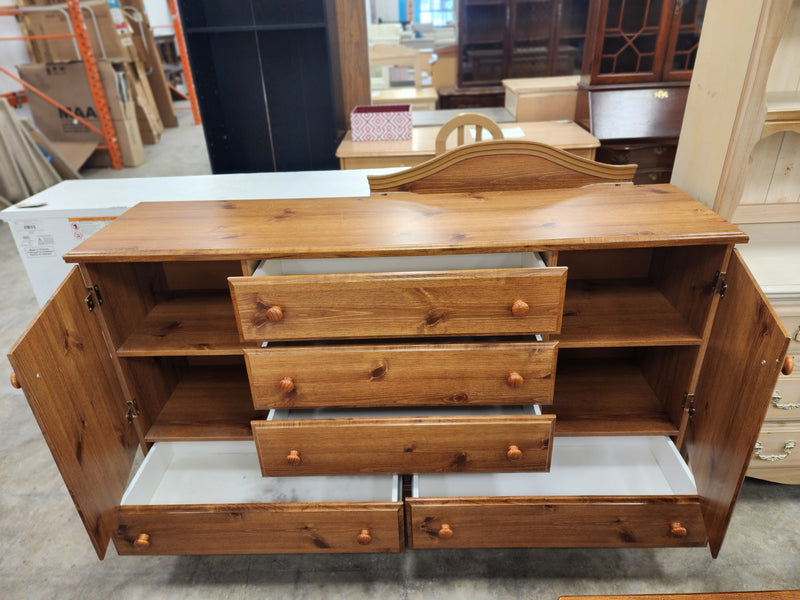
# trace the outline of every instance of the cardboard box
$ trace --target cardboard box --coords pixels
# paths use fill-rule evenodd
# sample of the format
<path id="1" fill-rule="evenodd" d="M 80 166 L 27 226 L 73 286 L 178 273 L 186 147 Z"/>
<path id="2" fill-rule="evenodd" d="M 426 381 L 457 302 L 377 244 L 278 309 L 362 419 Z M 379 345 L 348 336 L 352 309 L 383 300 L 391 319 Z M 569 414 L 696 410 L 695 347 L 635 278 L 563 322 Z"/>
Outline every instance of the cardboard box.
<path id="1" fill-rule="evenodd" d="M 568 76 L 512 79 L 503 80 L 505 91 L 505 107 L 514 117 L 517 122 L 561 120 L 574 120 L 576 111 L 577 89 L 580 76 Z"/>
<path id="2" fill-rule="evenodd" d="M 133 40 L 129 37 L 126 44 L 123 38 L 123 34 L 131 35 L 129 29 L 117 0 L 112 0 L 116 7 L 111 8 L 106 0 L 90 0 L 81 3 L 83 15 L 92 49 L 97 59 L 123 59 L 129 54 L 126 45 L 133 46 Z M 29 43 L 34 55 L 32 59 L 41 62 L 75 61 L 80 59 L 74 38 L 31 40 Z M 58 10 L 25 13 L 23 24 L 30 35 L 57 35 L 70 33 L 70 25 L 64 13 Z M 24 0 L 20 5 L 27 6 L 46 6 L 62 3 L 48 0 Z"/>
<path id="3" fill-rule="evenodd" d="M 83 63 L 79 62 L 62 62 L 51 64 L 30 64 L 17 67 L 21 78 L 100 129 L 101 127 Z M 145 157 L 129 81 L 123 64 L 106 61 L 98 61 L 98 70 L 106 95 L 113 124 L 121 151 L 124 166 L 132 167 L 145 163 Z M 102 138 L 82 124 L 48 102 L 33 94 L 29 94 L 29 103 L 35 123 L 45 136 L 54 142 L 65 141 L 95 141 L 101 144 Z"/>
<path id="4" fill-rule="evenodd" d="M 350 114 L 351 131 L 353 141 L 379 141 L 412 139 L 412 127 L 411 106 L 407 104 L 390 104 L 388 105 L 356 106 Z"/>

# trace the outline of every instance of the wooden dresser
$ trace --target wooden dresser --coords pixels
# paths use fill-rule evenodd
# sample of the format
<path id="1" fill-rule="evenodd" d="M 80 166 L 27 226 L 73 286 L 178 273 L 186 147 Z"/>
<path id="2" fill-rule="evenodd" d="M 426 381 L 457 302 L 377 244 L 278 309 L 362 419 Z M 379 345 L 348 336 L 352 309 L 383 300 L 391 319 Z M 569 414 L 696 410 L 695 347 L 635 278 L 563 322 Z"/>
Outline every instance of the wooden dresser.
<path id="1" fill-rule="evenodd" d="M 574 189 L 446 194 L 379 193 L 367 198 L 140 203 L 65 256 L 75 267 L 8 356 L 100 558 L 112 538 L 120 554 L 324 552 L 397 552 L 410 548 L 707 546 L 718 554 L 756 437 L 788 345 L 787 335 L 733 248 L 748 236 L 674 187 L 603 184 Z M 140 447 L 147 455 L 131 478 L 132 463 Z"/>

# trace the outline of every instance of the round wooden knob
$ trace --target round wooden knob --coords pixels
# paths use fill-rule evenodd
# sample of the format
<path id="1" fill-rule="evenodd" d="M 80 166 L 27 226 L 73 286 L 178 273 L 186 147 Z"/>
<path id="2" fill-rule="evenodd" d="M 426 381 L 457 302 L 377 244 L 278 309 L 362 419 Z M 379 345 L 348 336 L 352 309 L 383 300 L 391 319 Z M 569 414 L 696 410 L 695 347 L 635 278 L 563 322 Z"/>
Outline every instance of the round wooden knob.
<path id="1" fill-rule="evenodd" d="M 12 372 L 10 376 L 10 382 L 12 386 L 13 387 L 17 389 L 21 389 L 21 386 L 15 372 Z"/>
<path id="2" fill-rule="evenodd" d="M 785 358 L 780 372 L 784 375 L 789 375 L 793 372 L 794 364 L 794 357 L 788 354 Z M 13 386 L 13 379 L 12 384 Z M 13 378 L 13 372 L 12 375 Z"/>
<path id="3" fill-rule="evenodd" d="M 358 543 L 362 545 L 367 545 L 371 543 L 372 537 L 369 529 L 361 529 L 359 535 L 358 533 L 357 539 Z"/>
<path id="4" fill-rule="evenodd" d="M 294 380 L 290 377 L 285 377 L 280 380 L 279 385 L 280 390 L 285 393 L 291 393 L 295 388 Z"/>
<path id="5" fill-rule="evenodd" d="M 529 313 L 530 309 L 528 304 L 522 300 L 516 300 L 513 304 L 511 310 L 513 315 L 518 316 L 523 316 Z"/>
<path id="6" fill-rule="evenodd" d="M 440 527 L 438 533 L 437 531 L 437 536 L 441 539 L 449 539 L 453 537 L 454 533 L 449 524 L 443 523 Z"/>
<path id="7" fill-rule="evenodd" d="M 287 456 L 286 460 L 289 465 L 295 466 L 301 464 L 301 458 L 298 451 L 292 448 Z"/>
<path id="8" fill-rule="evenodd" d="M 670 525 L 670 535 L 673 537 L 685 537 L 687 534 L 687 529 L 682 526 L 680 522 L 671 522 Z"/>
<path id="9" fill-rule="evenodd" d="M 523 453 L 517 445 L 509 445 L 507 452 L 507 458 L 512 461 L 516 461 L 522 459 Z"/>
<path id="10" fill-rule="evenodd" d="M 524 378 L 520 374 L 516 372 L 511 372 L 508 376 L 507 380 L 507 384 L 513 388 L 518 388 L 522 386 L 524 382 Z"/>
<path id="11" fill-rule="evenodd" d="M 275 305 L 266 310 L 266 315 L 269 321 L 276 322 L 281 321 L 283 317 L 282 309 L 279 306 Z"/>
<path id="12" fill-rule="evenodd" d="M 150 537 L 148 533 L 142 533 L 134 540 L 133 545 L 138 548 L 147 548 L 151 545 L 149 541 Z"/>

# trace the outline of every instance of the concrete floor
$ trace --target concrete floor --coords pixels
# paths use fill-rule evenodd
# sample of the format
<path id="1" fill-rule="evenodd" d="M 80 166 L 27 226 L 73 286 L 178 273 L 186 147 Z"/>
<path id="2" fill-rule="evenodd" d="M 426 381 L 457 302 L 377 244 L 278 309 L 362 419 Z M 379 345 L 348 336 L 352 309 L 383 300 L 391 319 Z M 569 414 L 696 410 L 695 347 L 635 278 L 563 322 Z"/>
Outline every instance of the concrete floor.
<path id="1" fill-rule="evenodd" d="M 10 387 L 8 361 L 0 361 L 0 599 L 26 599 L 241 598 L 500 598 L 554 600 L 562 594 L 658 593 L 800 589 L 800 488 L 746 479 L 719 559 L 712 559 L 707 548 L 682 549 L 504 550 L 408 551 L 397 555 L 302 555 L 163 557 L 119 557 L 111 546 L 104 561 L 99 562 L 22 393 Z M 201 174 L 209 172 L 201 128 L 186 125 L 188 111 L 182 111 L 182 127 L 167 131 L 159 146 L 148 147 L 149 163 L 137 169 L 92 172 L 91 177 Z M 3 265 L 4 292 L 0 297 L 0 350 L 6 353 L 38 309 L 7 226 L 0 225 L 0 259 Z"/>

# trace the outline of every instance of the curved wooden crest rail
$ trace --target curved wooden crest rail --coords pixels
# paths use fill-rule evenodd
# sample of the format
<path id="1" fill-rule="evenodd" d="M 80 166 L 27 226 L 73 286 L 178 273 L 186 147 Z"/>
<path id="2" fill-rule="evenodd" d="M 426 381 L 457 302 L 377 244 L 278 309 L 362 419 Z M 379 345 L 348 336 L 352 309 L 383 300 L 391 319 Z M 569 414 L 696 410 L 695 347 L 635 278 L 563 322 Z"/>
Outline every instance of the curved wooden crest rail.
<path id="1" fill-rule="evenodd" d="M 516 140 L 495 140 L 461 146 L 425 162 L 400 172 L 381 176 L 367 176 L 371 192 L 405 191 L 417 193 L 425 193 L 524 190 L 570 188 L 599 183 L 630 183 L 638 165 L 615 166 L 591 161 L 542 143 Z"/>

